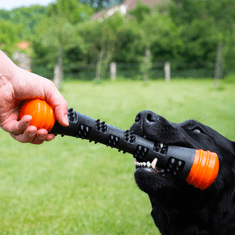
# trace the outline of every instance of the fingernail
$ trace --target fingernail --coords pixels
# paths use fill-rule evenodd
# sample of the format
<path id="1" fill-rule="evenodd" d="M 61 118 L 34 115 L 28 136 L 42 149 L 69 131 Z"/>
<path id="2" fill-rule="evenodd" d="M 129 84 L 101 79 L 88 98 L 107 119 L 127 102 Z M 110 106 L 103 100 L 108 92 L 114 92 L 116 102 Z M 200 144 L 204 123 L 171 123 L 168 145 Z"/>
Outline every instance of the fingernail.
<path id="1" fill-rule="evenodd" d="M 67 115 L 65 115 L 63 119 L 64 123 L 67 125 L 69 125 L 69 123 Z"/>

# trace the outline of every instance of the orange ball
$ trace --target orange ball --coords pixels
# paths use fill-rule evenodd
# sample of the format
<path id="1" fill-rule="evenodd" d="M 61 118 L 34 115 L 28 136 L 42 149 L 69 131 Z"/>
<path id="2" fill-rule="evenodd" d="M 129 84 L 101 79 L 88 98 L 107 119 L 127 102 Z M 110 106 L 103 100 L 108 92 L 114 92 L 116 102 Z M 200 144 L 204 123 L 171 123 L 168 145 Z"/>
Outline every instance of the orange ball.
<path id="1" fill-rule="evenodd" d="M 31 115 L 32 117 L 32 119 L 29 125 L 37 127 L 38 131 L 40 129 L 46 129 L 49 133 L 53 127 L 55 123 L 55 117 L 53 109 L 45 100 L 37 99 L 32 99 L 34 100 L 29 100 L 24 102 L 21 108 L 19 116 L 20 120 L 21 120 L 23 116 L 27 115 Z"/>

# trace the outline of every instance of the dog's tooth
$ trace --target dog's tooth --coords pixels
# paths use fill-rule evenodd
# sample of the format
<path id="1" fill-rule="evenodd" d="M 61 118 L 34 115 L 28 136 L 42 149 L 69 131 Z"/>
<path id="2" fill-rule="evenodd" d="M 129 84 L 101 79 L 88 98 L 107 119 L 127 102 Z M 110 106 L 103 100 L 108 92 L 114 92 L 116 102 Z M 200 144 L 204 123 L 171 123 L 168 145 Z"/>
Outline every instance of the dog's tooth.
<path id="1" fill-rule="evenodd" d="M 146 166 L 147 165 L 145 161 L 143 164 L 143 166 Z"/>
<path id="2" fill-rule="evenodd" d="M 163 148 L 164 144 L 162 143 L 160 143 L 160 148 Z"/>
<path id="3" fill-rule="evenodd" d="M 150 168 L 151 164 L 148 160 L 147 165 L 147 167 Z"/>
<path id="4" fill-rule="evenodd" d="M 156 157 L 152 162 L 151 165 L 153 169 L 156 169 L 156 165 L 158 160 Z"/>

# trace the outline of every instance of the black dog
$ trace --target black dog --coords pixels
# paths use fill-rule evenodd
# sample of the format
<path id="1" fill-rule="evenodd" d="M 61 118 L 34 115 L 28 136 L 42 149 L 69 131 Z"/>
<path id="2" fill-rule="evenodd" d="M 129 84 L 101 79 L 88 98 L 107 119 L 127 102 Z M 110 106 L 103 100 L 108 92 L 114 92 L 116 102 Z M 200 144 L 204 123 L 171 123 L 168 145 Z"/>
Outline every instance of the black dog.
<path id="1" fill-rule="evenodd" d="M 149 196 L 153 209 L 151 214 L 155 223 L 162 235 L 200 235 L 204 234 L 221 235 L 235 235 L 235 143 L 227 139 L 211 128 L 193 120 L 191 120 L 181 123 L 172 123 L 160 116 L 150 111 L 143 111 L 136 115 L 136 121 L 131 128 L 134 133 L 154 141 L 168 145 L 173 145 L 198 149 L 207 150 L 217 153 L 219 160 L 219 172 L 217 177 L 213 184 L 205 190 L 197 189 L 181 180 L 168 175 L 161 169 L 156 170 L 150 167 L 138 167 L 135 171 L 135 180 L 140 189 L 147 193 Z"/>

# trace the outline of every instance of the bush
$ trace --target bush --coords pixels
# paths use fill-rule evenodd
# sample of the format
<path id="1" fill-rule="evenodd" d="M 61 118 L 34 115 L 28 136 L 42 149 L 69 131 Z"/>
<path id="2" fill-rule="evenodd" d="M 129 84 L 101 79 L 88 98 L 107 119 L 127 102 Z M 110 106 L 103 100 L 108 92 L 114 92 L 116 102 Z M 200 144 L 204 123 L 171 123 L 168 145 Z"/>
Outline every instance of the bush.
<path id="1" fill-rule="evenodd" d="M 222 80 L 226 83 L 231 83 L 231 84 L 235 83 L 235 74 L 231 74 L 227 76 Z"/>

